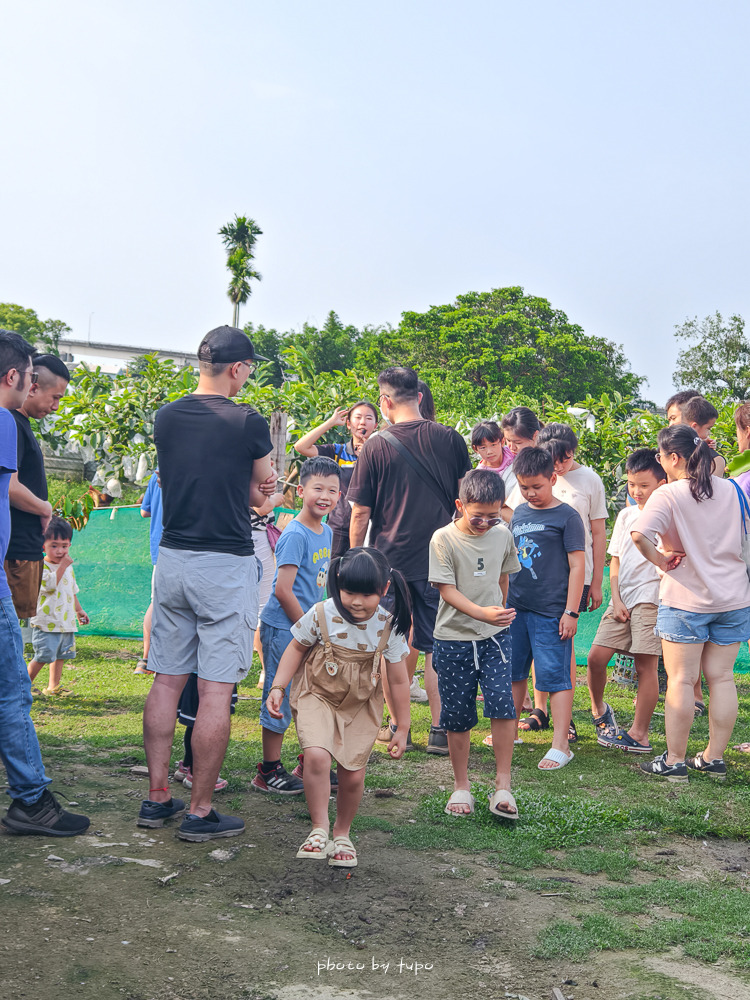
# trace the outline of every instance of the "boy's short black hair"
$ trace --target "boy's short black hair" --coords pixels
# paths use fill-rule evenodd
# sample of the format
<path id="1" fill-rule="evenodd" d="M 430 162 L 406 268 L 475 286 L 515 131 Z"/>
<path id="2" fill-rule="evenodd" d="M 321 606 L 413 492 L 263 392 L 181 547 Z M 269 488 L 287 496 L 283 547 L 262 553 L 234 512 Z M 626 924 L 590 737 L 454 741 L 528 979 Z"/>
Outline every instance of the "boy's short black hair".
<path id="1" fill-rule="evenodd" d="M 337 463 L 330 458 L 322 456 L 318 456 L 307 459 L 300 468 L 300 483 L 304 485 L 306 481 L 313 477 L 330 477 L 334 476 L 340 480 L 340 469 Z"/>
<path id="2" fill-rule="evenodd" d="M 536 444 L 541 445 L 553 439 L 563 440 L 568 443 L 568 451 L 573 453 L 577 450 L 579 442 L 578 437 L 570 425 L 563 423 L 553 422 L 545 425 L 539 432 Z"/>
<path id="3" fill-rule="evenodd" d="M 500 475 L 488 469 L 473 469 L 466 474 L 461 482 L 459 492 L 459 499 L 463 505 L 473 503 L 488 504 L 503 503 L 505 499 L 505 484 Z"/>
<path id="4" fill-rule="evenodd" d="M 626 472 L 635 474 L 649 471 L 653 473 L 658 481 L 666 478 L 664 471 L 656 456 L 658 452 L 654 449 L 646 448 L 642 448 L 634 451 L 627 457 L 625 466 Z"/>
<path id="5" fill-rule="evenodd" d="M 44 540 L 59 539 L 71 541 L 73 536 L 73 529 L 69 522 L 58 516 L 53 515 L 44 533 Z"/>
<path id="6" fill-rule="evenodd" d="M 473 428 L 471 432 L 471 446 L 475 449 L 485 441 L 492 443 L 499 441 L 503 439 L 503 433 L 498 423 L 493 420 L 485 420 L 477 423 Z"/>
<path id="7" fill-rule="evenodd" d="M 682 390 L 673 395 L 667 400 L 665 408 L 667 412 L 673 405 L 677 405 L 681 410 L 688 401 L 700 394 L 695 390 Z"/>
<path id="8" fill-rule="evenodd" d="M 418 384 L 419 380 L 416 371 L 407 367 L 399 366 L 386 369 L 377 376 L 377 381 L 380 388 L 390 390 L 383 393 L 390 396 L 394 403 L 418 402 Z"/>
<path id="9" fill-rule="evenodd" d="M 554 461 L 550 452 L 545 448 L 530 446 L 522 449 L 517 455 L 512 466 L 514 473 L 518 479 L 539 476 L 549 479 L 554 475 Z"/>
<path id="10" fill-rule="evenodd" d="M 543 441 L 539 440 L 539 445 L 550 453 L 554 463 L 567 461 L 576 450 L 571 444 L 570 440 L 557 437 L 552 437 Z"/>
<path id="11" fill-rule="evenodd" d="M 686 403 L 682 409 L 683 420 L 689 424 L 693 422 L 700 426 L 706 425 L 710 420 L 714 420 L 718 418 L 718 410 L 706 399 L 702 396 L 698 395 L 692 398 Z"/>

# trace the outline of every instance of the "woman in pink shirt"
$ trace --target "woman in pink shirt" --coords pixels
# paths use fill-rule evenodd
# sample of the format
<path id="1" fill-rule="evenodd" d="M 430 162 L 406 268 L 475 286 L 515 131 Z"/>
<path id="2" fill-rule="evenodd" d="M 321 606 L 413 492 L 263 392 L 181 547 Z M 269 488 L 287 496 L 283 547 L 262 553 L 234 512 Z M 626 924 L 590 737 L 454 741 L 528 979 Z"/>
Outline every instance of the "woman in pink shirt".
<path id="1" fill-rule="evenodd" d="M 741 642 L 750 639 L 750 583 L 741 553 L 742 513 L 735 485 L 712 475 L 712 456 L 709 448 L 689 426 L 675 424 L 658 432 L 659 459 L 669 483 L 652 494 L 630 532 L 637 547 L 662 573 L 656 632 L 661 638 L 668 685 L 664 709 L 668 752 L 640 767 L 646 772 L 678 782 L 688 781 L 688 768 L 723 779 L 727 773 L 723 758 L 736 719 L 738 706 L 733 668 Z M 708 684 L 710 736 L 708 746 L 694 757 L 686 759 L 687 742 L 694 715 L 694 685 L 701 669 Z M 658 549 L 650 539 L 656 532 L 662 541 Z"/>

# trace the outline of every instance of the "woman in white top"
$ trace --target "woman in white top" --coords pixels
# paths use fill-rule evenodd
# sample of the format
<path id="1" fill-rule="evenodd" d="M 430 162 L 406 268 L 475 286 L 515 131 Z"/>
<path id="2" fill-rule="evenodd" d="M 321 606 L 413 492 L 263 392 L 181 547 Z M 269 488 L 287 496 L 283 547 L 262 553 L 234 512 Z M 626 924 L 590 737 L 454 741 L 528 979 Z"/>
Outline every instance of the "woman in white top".
<path id="1" fill-rule="evenodd" d="M 750 639 L 750 583 L 741 553 L 742 515 L 736 488 L 731 482 L 712 476 L 712 456 L 709 448 L 689 426 L 675 424 L 658 432 L 659 459 L 669 483 L 653 493 L 630 531 L 638 550 L 662 572 L 656 632 L 662 639 L 663 656 L 668 679 L 665 707 L 667 753 L 640 766 L 649 773 L 680 782 L 688 781 L 688 768 L 724 779 L 726 772 L 723 758 L 737 715 L 738 704 L 732 669 L 741 643 Z M 686 759 L 687 742 L 694 715 L 694 684 L 702 668 L 709 690 L 709 744 L 693 758 Z M 650 539 L 655 531 L 661 538 L 659 550 Z"/>

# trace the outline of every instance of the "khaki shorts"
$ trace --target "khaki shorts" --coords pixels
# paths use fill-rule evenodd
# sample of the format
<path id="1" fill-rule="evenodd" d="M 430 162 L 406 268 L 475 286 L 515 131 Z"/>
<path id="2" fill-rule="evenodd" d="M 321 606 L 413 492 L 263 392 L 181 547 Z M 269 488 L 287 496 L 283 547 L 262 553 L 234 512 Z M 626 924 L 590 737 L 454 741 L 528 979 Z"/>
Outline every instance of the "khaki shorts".
<path id="1" fill-rule="evenodd" d="M 172 549 L 160 546 L 154 577 L 154 593 L 149 668 L 160 674 L 181 675 L 197 672 L 199 678 L 233 684 L 238 683 L 246 676 L 252 663 L 254 631 L 257 627 L 259 587 L 259 565 L 254 555 L 240 557 L 233 554 Z"/>
<path id="2" fill-rule="evenodd" d="M 615 619 L 611 608 L 607 609 L 599 624 L 593 644 L 614 649 L 619 652 L 631 654 L 662 655 L 661 639 L 654 634 L 658 609 L 657 604 L 641 603 L 630 609 L 630 620 L 621 623 Z"/>
<path id="3" fill-rule="evenodd" d="M 16 613 L 19 619 L 27 619 L 36 615 L 38 599 L 42 581 L 44 560 L 23 560 L 5 559 L 4 568 Z"/>

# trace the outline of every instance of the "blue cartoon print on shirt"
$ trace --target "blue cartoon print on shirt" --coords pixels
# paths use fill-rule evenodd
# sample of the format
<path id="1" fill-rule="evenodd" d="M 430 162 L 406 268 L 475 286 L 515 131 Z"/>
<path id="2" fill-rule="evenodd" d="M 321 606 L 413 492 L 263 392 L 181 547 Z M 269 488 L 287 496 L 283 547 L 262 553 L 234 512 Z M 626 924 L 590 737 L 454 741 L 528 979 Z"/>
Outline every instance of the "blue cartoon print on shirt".
<path id="1" fill-rule="evenodd" d="M 533 570 L 532 562 L 542 554 L 537 543 L 523 535 L 518 542 L 518 554 L 519 560 L 523 568 L 527 568 L 530 572 L 534 580 L 539 579 Z"/>

